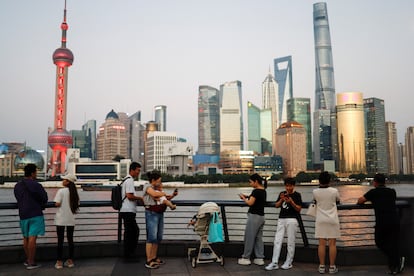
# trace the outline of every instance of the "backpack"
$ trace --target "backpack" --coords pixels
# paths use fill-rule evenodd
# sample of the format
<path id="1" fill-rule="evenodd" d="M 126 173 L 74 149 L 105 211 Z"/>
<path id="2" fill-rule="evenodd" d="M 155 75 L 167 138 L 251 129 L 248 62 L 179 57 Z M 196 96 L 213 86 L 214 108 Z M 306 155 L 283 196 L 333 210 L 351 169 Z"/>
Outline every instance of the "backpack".
<path id="1" fill-rule="evenodd" d="M 123 201 L 125 200 L 126 196 L 122 197 L 122 186 L 123 182 L 129 178 L 131 177 L 127 177 L 123 179 L 121 183 L 112 188 L 111 193 L 111 202 L 113 209 L 118 210 L 118 211 L 121 209 Z"/>

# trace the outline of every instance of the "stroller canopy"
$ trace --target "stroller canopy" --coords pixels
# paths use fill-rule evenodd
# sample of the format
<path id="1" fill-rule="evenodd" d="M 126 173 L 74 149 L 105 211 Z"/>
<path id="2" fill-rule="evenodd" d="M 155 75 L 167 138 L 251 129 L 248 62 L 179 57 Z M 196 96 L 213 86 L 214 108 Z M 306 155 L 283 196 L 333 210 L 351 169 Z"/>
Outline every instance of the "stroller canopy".
<path id="1" fill-rule="evenodd" d="M 203 204 L 202 204 L 199 209 L 197 215 L 198 218 L 202 218 L 203 217 L 207 214 L 212 214 L 216 212 L 220 212 L 220 208 L 216 203 L 212 202 L 207 202 Z"/>

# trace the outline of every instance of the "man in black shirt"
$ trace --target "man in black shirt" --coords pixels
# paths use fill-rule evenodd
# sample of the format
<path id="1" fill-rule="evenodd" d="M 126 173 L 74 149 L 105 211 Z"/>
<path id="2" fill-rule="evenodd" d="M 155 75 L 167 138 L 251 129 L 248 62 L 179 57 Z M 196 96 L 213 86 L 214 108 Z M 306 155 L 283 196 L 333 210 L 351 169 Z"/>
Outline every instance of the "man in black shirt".
<path id="1" fill-rule="evenodd" d="M 399 239 L 400 225 L 398 211 L 396 204 L 396 194 L 395 190 L 385 186 L 385 176 L 382 174 L 376 174 L 373 181 L 375 189 L 370 190 L 357 200 L 357 204 L 363 204 L 367 201 L 371 202 L 374 208 L 376 221 L 375 230 L 375 242 L 378 248 L 387 256 L 390 273 L 395 274 L 402 272 L 405 258 L 400 256 L 399 247 Z"/>

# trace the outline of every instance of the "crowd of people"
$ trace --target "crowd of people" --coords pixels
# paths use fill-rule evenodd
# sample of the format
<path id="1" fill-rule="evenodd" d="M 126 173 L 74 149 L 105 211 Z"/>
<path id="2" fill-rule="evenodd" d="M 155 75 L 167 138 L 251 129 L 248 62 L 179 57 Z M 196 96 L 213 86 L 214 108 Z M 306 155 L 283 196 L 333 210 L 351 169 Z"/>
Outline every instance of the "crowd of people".
<path id="1" fill-rule="evenodd" d="M 146 256 L 145 267 L 154 270 L 165 263 L 158 255 L 158 247 L 163 238 L 164 222 L 164 213 L 168 206 L 172 211 L 177 207 L 170 200 L 179 194 L 176 188 L 171 195 L 163 191 L 160 171 L 147 172 L 148 181 L 143 188 L 142 196 L 135 193 L 134 180 L 140 175 L 141 165 L 136 162 L 131 162 L 129 173 L 122 183 L 123 200 L 120 215 L 124 224 L 123 247 L 123 257 L 126 262 L 138 262 L 136 251 L 139 235 L 139 227 L 136 221 L 137 204 L 141 202 L 145 209 L 146 237 L 145 250 Z M 390 273 L 397 274 L 403 271 L 405 258 L 401 256 L 398 238 L 400 228 L 395 190 L 385 186 L 385 175 L 377 174 L 373 181 L 374 187 L 358 199 L 357 204 L 363 204 L 368 201 L 372 203 L 375 213 L 376 222 L 375 229 L 375 241 L 377 246 L 387 256 Z M 24 264 L 28 270 L 40 267 L 35 260 L 36 244 L 37 236 L 45 234 L 45 224 L 43 212 L 48 201 L 48 196 L 41 184 L 36 181 L 38 168 L 33 164 L 27 164 L 24 169 L 24 178 L 15 185 L 14 191 L 19 211 L 21 232 L 23 236 L 23 246 L 26 257 Z M 313 200 L 316 204 L 315 227 L 315 237 L 318 241 L 317 253 L 319 260 L 318 272 L 334 274 L 338 272 L 336 261 L 337 254 L 336 241 L 340 236 L 340 223 L 337 207 L 340 201 L 339 190 L 330 186 L 331 175 L 327 172 L 322 172 L 319 176 L 319 187 L 313 190 Z M 287 252 L 285 260 L 280 268 L 286 270 L 293 268 L 296 235 L 298 228 L 302 206 L 302 195 L 295 190 L 295 178 L 286 178 L 284 181 L 285 189 L 278 194 L 274 206 L 280 210 L 276 227 L 271 262 L 263 268 L 268 271 L 279 269 L 279 261 L 283 240 L 287 236 Z M 267 200 L 267 180 L 256 173 L 249 177 L 249 183 L 253 190 L 249 195 L 243 194 L 238 195 L 248 207 L 244 238 L 244 250 L 237 264 L 244 265 L 254 265 L 265 266 L 263 235 L 263 228 L 265 224 L 265 214 L 264 210 Z M 57 191 L 54 201 L 56 208 L 55 222 L 57 237 L 56 261 L 55 268 L 74 267 L 74 240 L 75 216 L 79 209 L 80 202 L 75 184 L 76 176 L 68 174 L 61 177 L 63 187 Z M 69 249 L 67 259 L 63 260 L 63 247 L 65 231 Z M 328 258 L 325 257 L 328 248 Z M 330 262 L 327 266 L 326 259 Z"/>

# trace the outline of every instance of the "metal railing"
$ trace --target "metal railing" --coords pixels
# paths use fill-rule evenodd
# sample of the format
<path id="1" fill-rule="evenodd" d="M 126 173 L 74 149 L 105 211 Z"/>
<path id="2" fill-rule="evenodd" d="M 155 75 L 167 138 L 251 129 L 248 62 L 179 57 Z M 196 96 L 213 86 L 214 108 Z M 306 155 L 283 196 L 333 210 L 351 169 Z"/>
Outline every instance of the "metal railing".
<path id="1" fill-rule="evenodd" d="M 110 201 L 81 201 L 80 210 L 76 217 L 75 236 L 75 242 L 120 241 L 122 231 L 119 227 L 118 212 L 112 209 Z M 338 206 L 341 228 L 341 238 L 337 240 L 337 246 L 342 247 L 365 246 L 374 245 L 374 229 L 375 219 L 372 206 L 368 204 L 364 205 L 347 204 Z M 197 211 L 200 205 L 207 201 L 201 200 L 176 200 L 177 209 L 173 211 L 167 210 L 165 214 L 164 240 L 181 240 L 188 241 L 199 240 L 199 236 L 192 229 L 187 227 L 188 222 Z M 221 214 L 226 242 L 243 241 L 247 208 L 242 201 L 214 201 L 221 207 Z M 6 246 L 21 245 L 22 239 L 19 224 L 19 217 L 16 203 L 0 203 L 0 247 Z M 304 203 L 301 216 L 301 220 L 303 224 L 302 231 L 298 231 L 296 243 L 303 246 L 315 245 L 319 242 L 314 238 L 314 218 L 305 215 L 308 203 Z M 274 202 L 267 202 L 265 209 L 265 222 L 263 237 L 265 243 L 272 243 L 274 238 L 280 208 L 274 208 Z M 45 216 L 46 232 L 44 236 L 39 236 L 38 243 L 49 244 L 55 244 L 57 241 L 54 223 L 55 208 L 53 202 L 49 202 L 44 212 Z M 140 240 L 145 238 L 145 216 L 143 207 L 139 205 L 136 220 L 140 228 Z M 405 200 L 398 200 L 397 204 L 399 208 L 409 207 L 409 202 Z"/>

